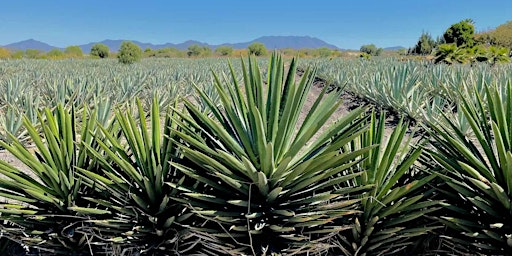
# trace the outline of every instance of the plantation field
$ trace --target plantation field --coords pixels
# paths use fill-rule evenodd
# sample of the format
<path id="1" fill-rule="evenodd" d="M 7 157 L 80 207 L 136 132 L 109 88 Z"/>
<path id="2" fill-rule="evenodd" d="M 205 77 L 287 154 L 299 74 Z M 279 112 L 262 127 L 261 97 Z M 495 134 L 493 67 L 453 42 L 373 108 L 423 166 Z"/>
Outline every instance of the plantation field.
<path id="1" fill-rule="evenodd" d="M 424 61 L 402 61 L 393 58 L 359 59 L 301 59 L 297 62 L 274 55 L 269 59 L 228 59 L 193 59 L 145 59 L 132 65 L 122 65 L 113 60 L 0 60 L 0 171 L 0 221 L 0 252 L 23 254 L 14 242 L 27 246 L 32 254 L 135 255 L 288 255 L 510 255 L 512 247 L 512 65 L 437 65 Z"/>

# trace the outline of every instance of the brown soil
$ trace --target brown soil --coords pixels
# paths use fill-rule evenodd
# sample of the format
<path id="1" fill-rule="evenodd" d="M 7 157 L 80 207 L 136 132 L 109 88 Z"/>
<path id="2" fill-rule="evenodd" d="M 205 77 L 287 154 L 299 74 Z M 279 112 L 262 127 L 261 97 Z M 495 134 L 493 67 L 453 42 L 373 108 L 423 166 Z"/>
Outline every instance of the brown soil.
<path id="1" fill-rule="evenodd" d="M 25 165 L 22 162 L 7 151 L 5 150 L 0 150 L 0 160 L 6 162 L 11 165 L 18 168 L 23 171 L 28 173 L 29 172 L 29 168 Z"/>

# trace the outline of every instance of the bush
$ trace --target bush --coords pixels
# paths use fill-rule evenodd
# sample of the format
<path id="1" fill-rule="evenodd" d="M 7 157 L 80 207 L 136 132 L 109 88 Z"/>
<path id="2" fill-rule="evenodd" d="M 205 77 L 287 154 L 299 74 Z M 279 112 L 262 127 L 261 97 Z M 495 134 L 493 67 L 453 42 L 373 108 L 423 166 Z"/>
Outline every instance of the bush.
<path id="1" fill-rule="evenodd" d="M 473 21 L 471 19 L 467 19 L 452 25 L 447 29 L 443 35 L 443 37 L 448 44 L 454 43 L 458 47 L 462 46 L 471 47 L 475 44 L 474 36 L 475 32 Z"/>
<path id="2" fill-rule="evenodd" d="M 365 60 L 369 60 L 371 59 L 371 55 L 367 53 L 364 52 L 360 54 L 360 58 Z"/>
<path id="3" fill-rule="evenodd" d="M 80 47 L 75 45 L 76 46 L 68 46 L 65 50 L 64 52 L 67 56 L 72 57 L 81 57 L 83 56 L 83 52 L 81 48 Z"/>
<path id="4" fill-rule="evenodd" d="M 374 56 L 378 56 L 382 53 L 383 49 L 382 48 L 378 48 L 373 44 L 368 44 L 370 45 L 365 45 L 361 46 L 360 51 L 363 53 L 370 54 L 368 55 Z"/>
<path id="5" fill-rule="evenodd" d="M 315 55 L 319 56 L 320 57 L 326 58 L 331 56 L 333 53 L 334 52 L 330 49 L 326 47 L 322 47 L 315 50 Z"/>
<path id="6" fill-rule="evenodd" d="M 134 43 L 132 42 L 126 41 L 122 43 L 117 57 L 120 63 L 127 64 L 131 64 L 135 62 L 140 60 L 142 56 L 142 51 L 140 47 Z"/>
<path id="7" fill-rule="evenodd" d="M 413 49 L 411 49 L 411 54 L 426 55 L 431 54 L 435 47 L 436 47 L 436 43 L 435 41 L 429 33 L 422 33 L 417 43 Z"/>
<path id="8" fill-rule="evenodd" d="M 22 59 L 24 55 L 24 51 L 20 50 L 17 51 L 13 53 L 12 53 L 11 57 L 14 59 Z"/>
<path id="9" fill-rule="evenodd" d="M 26 50 L 25 51 L 25 55 L 27 58 L 34 59 L 40 57 L 41 52 L 39 50 L 35 49 L 28 49 Z"/>
<path id="10" fill-rule="evenodd" d="M 0 59 L 6 59 L 11 57 L 11 53 L 8 49 L 4 48 L 0 48 Z"/>
<path id="11" fill-rule="evenodd" d="M 267 54 L 267 50 L 264 44 L 263 43 L 255 42 L 248 46 L 249 54 L 257 56 L 263 56 Z"/>
<path id="12" fill-rule="evenodd" d="M 46 53 L 47 57 L 51 58 L 52 59 L 57 59 L 62 58 L 64 57 L 64 53 L 60 50 L 55 48 Z"/>
<path id="13" fill-rule="evenodd" d="M 206 57 L 211 55 L 212 51 L 208 46 L 200 46 L 196 44 L 195 44 L 188 47 L 187 56 L 192 57 L 197 57 L 201 56 Z"/>
<path id="14" fill-rule="evenodd" d="M 187 52 L 179 50 L 180 49 L 174 48 L 161 48 L 163 49 L 153 50 L 150 52 L 145 53 L 145 56 L 150 57 L 165 58 L 178 57 L 180 58 L 185 57 L 187 56 Z"/>
<path id="15" fill-rule="evenodd" d="M 215 51 L 215 53 L 216 53 L 221 56 L 228 56 L 232 54 L 233 52 L 233 48 L 229 46 L 222 46 L 218 47 Z"/>
<path id="16" fill-rule="evenodd" d="M 99 43 L 94 45 L 93 45 L 90 52 L 90 55 L 93 56 L 101 58 L 108 58 L 109 54 L 110 54 L 110 50 L 108 46 L 104 44 Z"/>

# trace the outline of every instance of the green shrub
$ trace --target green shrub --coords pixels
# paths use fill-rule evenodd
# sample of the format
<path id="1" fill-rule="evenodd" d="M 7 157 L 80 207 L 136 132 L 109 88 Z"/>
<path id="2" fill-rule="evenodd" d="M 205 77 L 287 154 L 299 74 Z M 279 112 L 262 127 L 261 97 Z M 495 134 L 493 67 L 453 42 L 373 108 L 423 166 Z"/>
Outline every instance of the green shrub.
<path id="1" fill-rule="evenodd" d="M 211 55 L 212 51 L 208 46 L 200 46 L 196 44 L 195 44 L 188 47 L 187 55 L 190 57 L 207 57 Z"/>
<path id="2" fill-rule="evenodd" d="M 458 47 L 472 47 L 475 43 L 474 36 L 475 32 L 474 23 L 471 19 L 466 19 L 464 20 L 452 25 L 447 29 L 443 35 L 444 40 L 448 44 L 454 44 Z"/>
<path id="3" fill-rule="evenodd" d="M 373 44 L 368 44 L 370 45 L 365 45 L 361 46 L 360 51 L 360 52 L 368 54 L 372 56 L 378 56 L 382 53 L 383 49 L 382 48 L 378 48 Z"/>
<path id="4" fill-rule="evenodd" d="M 267 50 L 264 44 L 259 42 L 255 42 L 248 46 L 249 54 L 257 56 L 263 56 L 267 54 Z"/>
<path id="5" fill-rule="evenodd" d="M 219 54 L 221 56 L 228 56 L 232 54 L 233 52 L 233 48 L 229 46 L 221 46 L 215 49 L 215 53 Z"/>
<path id="6" fill-rule="evenodd" d="M 90 55 L 94 57 L 104 58 L 108 58 L 109 54 L 110 54 L 110 50 L 108 46 L 104 44 L 99 43 L 94 45 L 93 45 L 90 52 Z"/>
<path id="7" fill-rule="evenodd" d="M 140 60 L 142 56 L 142 51 L 140 47 L 134 43 L 132 42 L 126 41 L 121 44 L 120 49 L 118 53 L 117 58 L 120 63 L 127 64 L 131 64 Z"/>
<path id="8" fill-rule="evenodd" d="M 66 47 L 65 51 L 63 52 L 69 57 L 76 57 L 78 58 L 83 56 L 83 52 L 81 48 L 80 47 L 75 45 L 76 46 L 70 46 Z"/>
<path id="9" fill-rule="evenodd" d="M 35 59 L 41 56 L 41 51 L 40 51 L 36 49 L 26 49 L 25 52 L 24 56 L 30 59 Z"/>
<path id="10" fill-rule="evenodd" d="M 58 59 L 56 58 L 61 58 L 65 55 L 64 54 L 61 50 L 57 49 L 53 49 L 46 53 L 46 54 L 48 57 Z"/>

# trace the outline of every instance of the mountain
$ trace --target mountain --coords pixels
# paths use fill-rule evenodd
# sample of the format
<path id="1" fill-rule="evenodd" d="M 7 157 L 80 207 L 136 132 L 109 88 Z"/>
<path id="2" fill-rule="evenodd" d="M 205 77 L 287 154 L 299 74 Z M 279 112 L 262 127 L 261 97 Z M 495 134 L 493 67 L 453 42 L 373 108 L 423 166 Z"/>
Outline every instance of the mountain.
<path id="1" fill-rule="evenodd" d="M 185 50 L 190 46 L 195 44 L 201 46 L 206 46 L 215 49 L 220 46 L 230 46 L 236 49 L 244 49 L 254 42 L 259 42 L 264 44 L 267 49 L 274 49 L 291 48 L 295 49 L 308 48 L 317 48 L 326 47 L 332 49 L 339 49 L 335 46 L 317 38 L 306 36 L 264 36 L 247 42 L 237 43 L 226 43 L 218 45 L 211 45 L 207 43 L 191 40 L 176 44 L 172 43 L 158 44 L 145 43 L 137 41 L 132 41 L 143 49 L 150 48 L 154 50 L 164 48 L 176 48 L 181 50 Z M 105 40 L 100 42 L 94 42 L 80 46 L 84 52 L 89 52 L 92 46 L 97 43 L 102 43 L 108 46 L 113 51 L 118 51 L 122 42 L 126 40 Z"/>
<path id="2" fill-rule="evenodd" d="M 384 50 L 393 51 L 397 50 L 406 49 L 405 47 L 401 46 L 394 46 L 392 47 L 388 47 L 384 48 Z"/>
<path id="3" fill-rule="evenodd" d="M 232 48 L 238 49 L 247 48 L 251 44 L 255 42 L 259 42 L 264 44 L 267 49 L 275 49 L 290 48 L 294 49 L 311 48 L 320 48 L 324 47 L 332 49 L 339 49 L 335 46 L 317 38 L 306 36 L 264 36 L 248 42 L 242 43 L 231 44 Z"/>
<path id="4" fill-rule="evenodd" d="M 35 49 L 42 51 L 49 51 L 53 49 L 59 47 L 52 46 L 43 42 L 42 42 L 32 39 L 22 41 L 18 42 L 9 44 L 4 46 L 5 48 L 14 50 L 18 50 Z"/>
<path id="5" fill-rule="evenodd" d="M 145 43 L 147 42 L 132 41 L 143 49 L 150 48 L 154 50 L 164 48 L 176 48 L 181 50 L 185 50 L 190 46 L 196 44 L 202 46 L 206 46 L 215 49 L 220 46 L 230 46 L 236 49 L 244 49 L 254 42 L 260 42 L 264 44 L 266 48 L 271 50 L 275 49 L 290 48 L 296 49 L 307 48 L 319 48 L 324 47 L 332 49 L 339 49 L 335 46 L 317 38 L 306 36 L 264 36 L 247 42 L 235 43 L 227 43 L 216 45 L 211 45 L 207 43 L 191 40 L 176 44 L 172 43 L 159 44 Z M 59 47 L 52 46 L 42 42 L 31 39 L 3 46 L 7 48 L 19 50 L 36 49 L 43 51 L 47 51 Z M 113 52 L 118 51 L 122 42 L 127 40 L 114 40 L 109 39 L 98 42 L 92 42 L 87 44 L 79 45 L 83 51 L 83 52 L 88 53 L 93 45 L 97 43 L 101 43 L 107 45 Z"/>

